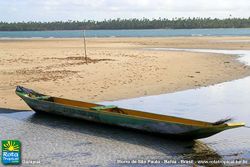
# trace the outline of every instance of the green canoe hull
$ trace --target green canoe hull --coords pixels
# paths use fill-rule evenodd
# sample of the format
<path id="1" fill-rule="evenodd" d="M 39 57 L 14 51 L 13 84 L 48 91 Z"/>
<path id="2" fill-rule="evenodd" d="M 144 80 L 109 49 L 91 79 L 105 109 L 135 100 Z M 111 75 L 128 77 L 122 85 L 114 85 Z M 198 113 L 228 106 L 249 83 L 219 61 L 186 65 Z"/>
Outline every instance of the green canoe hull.
<path id="1" fill-rule="evenodd" d="M 30 108 L 36 112 L 41 113 L 48 113 L 70 117 L 80 119 L 98 122 L 113 125 L 141 130 L 155 133 L 159 133 L 165 135 L 173 137 L 178 137 L 184 139 L 196 139 L 208 137 L 215 134 L 225 130 L 241 126 L 244 124 L 237 124 L 237 126 L 229 126 L 225 124 L 217 126 L 196 126 L 179 122 L 170 122 L 147 118 L 124 114 L 110 112 L 106 112 L 101 110 L 93 110 L 81 108 L 82 107 L 64 105 L 59 103 L 56 103 L 44 100 L 41 100 L 41 98 L 31 98 L 25 93 L 17 91 L 17 95 L 21 97 L 27 104 Z"/>

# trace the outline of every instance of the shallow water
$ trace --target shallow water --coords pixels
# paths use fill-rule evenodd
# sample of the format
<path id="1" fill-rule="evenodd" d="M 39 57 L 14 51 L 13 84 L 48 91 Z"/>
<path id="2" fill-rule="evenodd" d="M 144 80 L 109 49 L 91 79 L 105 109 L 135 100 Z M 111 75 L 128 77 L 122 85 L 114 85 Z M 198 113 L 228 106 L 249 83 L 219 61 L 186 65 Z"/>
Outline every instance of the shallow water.
<path id="1" fill-rule="evenodd" d="M 22 143 L 22 154 L 23 160 L 32 160 L 40 162 L 37 166 L 125 166 L 143 166 L 151 164 L 146 160 L 177 160 L 178 163 L 182 160 L 231 160 L 229 161 L 247 159 L 250 164 L 250 129 L 246 128 L 240 128 L 226 131 L 205 139 L 194 141 L 177 141 L 143 132 L 84 121 L 49 115 L 38 115 L 33 112 L 29 112 L 4 109 L 0 109 L 0 123 L 1 133 L 0 140 L 5 139 L 19 139 Z M 216 121 L 222 118 L 233 117 L 235 122 L 245 122 L 249 127 L 250 123 L 250 77 L 242 79 L 193 90 L 188 90 L 174 93 L 123 100 L 111 102 L 105 102 L 102 104 L 114 104 L 123 107 L 148 111 L 163 114 L 208 121 Z M 135 165 L 127 164 L 118 164 L 116 160 L 143 160 Z M 241 59 L 248 61 L 247 57 L 250 51 L 242 51 Z M 156 166 L 172 166 L 175 164 L 164 164 L 162 162 Z M 186 162 L 181 164 L 176 164 L 176 166 L 192 166 Z M 208 164 L 204 166 L 223 166 Z M 202 50 L 188 50 L 191 51 L 204 51 Z M 232 53 L 237 53 L 234 51 L 226 51 Z M 215 52 L 225 52 L 217 50 Z"/>
<path id="2" fill-rule="evenodd" d="M 105 102 L 102 104 L 111 104 L 126 108 L 141 110 L 154 113 L 169 115 L 212 122 L 225 118 L 233 118 L 233 122 L 245 122 L 247 126 L 250 126 L 250 76 L 242 79 L 232 81 L 198 89 L 189 90 L 173 93 L 159 95 L 142 97 L 138 98 L 109 102 Z M 232 160 L 245 158 L 246 159 L 250 159 L 250 128 L 241 128 L 225 131 L 214 136 L 200 140 L 215 150 L 224 159 Z M 250 51 L 238 50 L 219 50 L 197 49 L 188 49 L 158 48 L 157 50 L 187 51 L 194 52 L 204 52 L 219 53 L 239 55 L 239 60 L 250 66 Z"/>
<path id="3" fill-rule="evenodd" d="M 212 53 L 226 54 L 233 55 L 237 55 L 239 56 L 238 60 L 243 63 L 247 65 L 250 65 L 250 51 L 248 50 L 221 50 L 205 49 L 185 49 L 169 48 L 150 48 L 146 50 L 150 50 L 167 51 L 178 51 L 195 52 Z"/>

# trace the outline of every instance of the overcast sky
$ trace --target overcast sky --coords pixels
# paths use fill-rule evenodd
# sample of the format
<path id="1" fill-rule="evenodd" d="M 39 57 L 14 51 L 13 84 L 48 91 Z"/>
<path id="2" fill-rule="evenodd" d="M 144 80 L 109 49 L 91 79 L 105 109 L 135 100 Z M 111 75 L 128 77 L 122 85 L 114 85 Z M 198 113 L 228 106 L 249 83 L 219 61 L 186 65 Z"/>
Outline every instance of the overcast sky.
<path id="1" fill-rule="evenodd" d="M 15 21 L 58 21 L 77 20 L 81 21 L 85 19 L 88 20 L 102 20 L 112 18 L 156 18 L 193 17 L 202 17 L 223 18 L 231 16 L 232 17 L 250 17 L 250 0 L 0 0 L 0 21 L 14 22 Z"/>

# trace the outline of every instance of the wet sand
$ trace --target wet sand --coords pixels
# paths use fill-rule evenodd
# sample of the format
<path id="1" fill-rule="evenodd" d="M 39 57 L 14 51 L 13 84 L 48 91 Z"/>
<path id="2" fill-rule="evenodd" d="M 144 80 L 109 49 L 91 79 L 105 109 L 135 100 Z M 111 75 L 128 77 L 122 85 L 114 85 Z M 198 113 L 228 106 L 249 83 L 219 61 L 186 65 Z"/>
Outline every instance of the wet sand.
<path id="1" fill-rule="evenodd" d="M 1 108 L 0 111 L 0 127 L 2 131 L 1 139 L 17 139 L 21 141 L 22 145 L 22 160 L 27 162 L 31 160 L 37 163 L 35 165 L 23 163 L 23 166 L 108 166 L 112 167 L 123 166 L 143 166 L 154 165 L 148 162 L 133 164 L 123 164 L 118 162 L 123 161 L 142 160 L 146 161 L 151 160 L 163 160 L 173 161 L 175 160 L 179 162 L 176 166 L 184 165 L 185 166 L 190 166 L 190 164 L 180 163 L 180 160 L 222 160 L 222 157 L 213 149 L 203 142 L 199 141 L 178 141 L 164 137 L 141 132 L 128 129 L 111 126 L 90 122 L 50 115 L 39 115 L 32 112 L 20 112 L 9 114 L 1 114 Z M 167 164 L 160 163 L 156 166 L 173 166 L 173 163 Z M 223 166 L 219 164 L 218 166 Z"/>
<path id="2" fill-rule="evenodd" d="M 88 47 L 88 55 L 90 59 L 87 65 L 83 59 L 83 43 L 82 39 L 44 39 L 0 40 L 0 106 L 4 108 L 21 109 L 29 109 L 15 94 L 14 91 L 16 85 L 22 85 L 44 93 L 56 96 L 85 101 L 95 102 L 122 99 L 173 92 L 177 91 L 205 86 L 244 77 L 249 75 L 250 71 L 248 67 L 237 61 L 235 56 L 209 53 L 198 53 L 166 51 L 167 52 L 147 50 L 144 48 L 161 47 L 190 48 L 195 48 L 246 49 L 250 49 L 249 37 L 174 37 L 170 38 L 93 38 L 87 39 Z"/>

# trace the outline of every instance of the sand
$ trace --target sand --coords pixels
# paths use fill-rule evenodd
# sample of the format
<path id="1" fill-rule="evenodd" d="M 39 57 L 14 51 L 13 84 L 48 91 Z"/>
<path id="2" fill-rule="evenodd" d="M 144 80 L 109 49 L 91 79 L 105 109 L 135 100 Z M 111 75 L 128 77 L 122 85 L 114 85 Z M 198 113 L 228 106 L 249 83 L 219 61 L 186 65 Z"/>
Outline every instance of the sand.
<path id="1" fill-rule="evenodd" d="M 83 101 L 96 102 L 121 99 L 166 93 L 205 86 L 244 77 L 250 75 L 250 69 L 236 60 L 237 56 L 206 53 L 195 53 L 180 51 L 159 51 L 145 50 L 144 48 L 158 47 L 181 48 L 199 48 L 222 49 L 250 49 L 250 37 L 173 37 L 169 38 L 91 38 L 87 39 L 87 54 L 90 59 L 87 65 L 84 59 L 83 39 L 24 39 L 0 40 L 0 108 L 23 109 L 29 109 L 16 95 L 14 91 L 16 85 L 20 85 L 25 86 L 46 94 Z"/>

